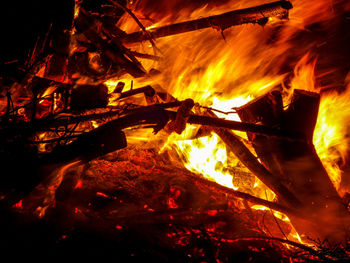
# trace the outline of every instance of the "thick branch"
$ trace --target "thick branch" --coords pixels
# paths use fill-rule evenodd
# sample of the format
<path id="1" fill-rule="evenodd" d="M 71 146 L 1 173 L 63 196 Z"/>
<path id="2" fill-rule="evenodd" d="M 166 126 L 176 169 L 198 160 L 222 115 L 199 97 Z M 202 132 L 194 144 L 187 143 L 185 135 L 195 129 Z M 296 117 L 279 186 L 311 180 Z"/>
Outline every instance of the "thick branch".
<path id="1" fill-rule="evenodd" d="M 252 203 L 265 206 L 273 210 L 278 211 L 287 215 L 292 215 L 297 217 L 301 217 L 300 216 L 298 212 L 294 210 L 274 202 L 272 202 L 259 198 L 243 192 L 231 189 L 216 183 L 194 175 L 188 175 L 191 179 L 192 180 L 198 183 L 207 187 L 228 195 L 233 197 L 243 199 Z"/>
<path id="2" fill-rule="evenodd" d="M 153 105 L 131 110 L 127 113 L 124 112 L 123 116 L 109 123 L 109 125 L 119 125 L 121 129 L 137 125 L 148 124 L 158 124 L 169 121 L 170 119 L 175 120 L 177 112 L 173 111 L 163 110 L 166 108 L 180 106 L 181 102 L 175 102 Z M 279 138 L 282 138 L 299 141 L 304 139 L 303 135 L 299 133 L 286 131 L 261 125 L 228 120 L 191 114 L 188 118 L 188 123 L 193 124 L 206 125 L 221 128 L 226 128 L 234 130 L 250 132 Z M 116 113 L 110 113 L 97 114 L 92 116 L 83 116 L 73 117 L 57 120 L 49 120 L 48 122 L 36 123 L 42 128 L 50 128 L 59 126 L 72 124 L 78 122 L 100 118 L 107 117 L 111 115 L 116 115 Z"/>
<path id="3" fill-rule="evenodd" d="M 223 30 L 232 26 L 245 24 L 248 23 L 253 23 L 266 24 L 268 17 L 288 17 L 288 10 L 292 8 L 292 4 L 287 1 L 279 1 L 259 6 L 243 9 L 233 11 L 218 15 L 203 18 L 159 27 L 146 31 L 135 32 L 126 36 L 122 41 L 126 43 L 133 43 L 148 40 L 150 36 L 153 38 L 158 38 L 171 35 L 212 27 Z"/>
<path id="4" fill-rule="evenodd" d="M 252 173 L 256 176 L 282 199 L 284 203 L 289 205 L 293 207 L 300 205 L 300 201 L 282 184 L 280 180 L 273 175 L 270 171 L 266 169 L 250 151 L 244 144 L 241 140 L 230 131 L 225 129 L 217 128 L 213 128 L 214 132 L 218 134 L 220 137 L 236 156 Z"/>
<path id="5" fill-rule="evenodd" d="M 293 132 L 279 129 L 257 124 L 227 120 L 219 118 L 207 117 L 209 116 L 190 115 L 189 118 L 188 123 L 193 124 L 207 125 L 215 127 L 231 129 L 234 130 L 250 132 L 263 135 L 274 137 L 283 138 L 291 140 L 297 140 L 303 141 L 305 138 L 304 134 L 297 132 Z M 171 117 L 175 116 L 175 112 L 168 112 Z"/>
<path id="6" fill-rule="evenodd" d="M 150 124 L 154 124 L 165 125 L 170 119 L 175 120 L 177 113 L 174 111 L 165 110 L 166 108 L 177 107 L 181 105 L 181 101 L 174 101 L 176 102 L 165 103 L 142 107 L 128 111 L 124 110 L 120 111 L 112 111 L 99 114 L 95 114 L 62 118 L 57 117 L 57 119 L 44 119 L 36 120 L 35 124 L 31 125 L 27 123 L 13 124 L 0 130 L 1 134 L 7 133 L 19 129 L 19 128 L 28 130 L 29 129 L 34 131 L 36 130 L 52 128 L 74 124 L 80 122 L 106 118 L 121 115 L 121 117 L 106 124 L 113 126 L 117 126 L 121 129 L 137 125 Z M 287 139 L 293 141 L 304 141 L 304 135 L 297 132 L 286 131 L 267 126 L 249 123 L 227 120 L 214 117 L 203 116 L 190 114 L 188 117 L 188 123 L 193 124 L 206 125 L 219 128 L 225 128 L 234 130 L 250 132 L 267 136 Z"/>

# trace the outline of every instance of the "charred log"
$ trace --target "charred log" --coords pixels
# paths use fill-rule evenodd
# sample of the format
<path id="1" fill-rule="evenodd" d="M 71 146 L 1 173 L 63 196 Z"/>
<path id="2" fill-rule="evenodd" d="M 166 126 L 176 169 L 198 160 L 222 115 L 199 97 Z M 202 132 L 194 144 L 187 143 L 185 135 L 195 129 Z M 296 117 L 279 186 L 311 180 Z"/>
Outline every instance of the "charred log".
<path id="1" fill-rule="evenodd" d="M 255 175 L 272 190 L 280 197 L 283 202 L 293 207 L 299 206 L 301 203 L 291 191 L 281 183 L 281 181 L 272 174 L 266 167 L 261 164 L 258 160 L 250 151 L 240 139 L 230 131 L 220 128 L 215 128 L 212 130 L 220 136 L 220 137 L 240 161 Z"/>
<path id="2" fill-rule="evenodd" d="M 268 17 L 275 17 L 288 18 L 288 10 L 292 8 L 292 4 L 287 1 L 279 1 L 272 3 L 245 9 L 237 10 L 218 15 L 185 22 L 169 25 L 148 30 L 146 33 L 143 31 L 131 33 L 124 38 L 122 42 L 129 43 L 139 42 L 150 38 L 148 37 L 156 38 L 183 33 L 210 27 L 216 28 L 222 30 L 226 29 L 232 26 L 253 23 L 263 24 L 267 23 Z"/>
<path id="3" fill-rule="evenodd" d="M 221 192 L 233 197 L 245 200 L 254 204 L 257 204 L 262 205 L 274 210 L 279 211 L 286 214 L 287 215 L 297 217 L 301 219 L 302 220 L 303 219 L 301 214 L 299 214 L 298 210 L 292 209 L 286 206 L 281 205 L 277 203 L 268 201 L 251 195 L 246 193 L 228 188 L 211 181 L 209 181 L 203 178 L 197 177 L 199 176 L 189 176 L 192 181 L 199 184 L 219 192 Z"/>
<path id="4" fill-rule="evenodd" d="M 312 136 L 316 121 L 318 112 L 319 100 L 319 95 L 314 93 L 296 90 L 293 95 L 292 102 L 288 109 L 283 111 L 281 100 L 281 96 L 277 91 L 261 97 L 236 110 L 242 120 L 252 123 L 259 122 L 270 127 L 275 126 L 291 131 L 298 132 L 302 132 L 307 140 L 291 142 L 280 138 L 268 138 L 265 136 L 249 133 L 248 136 L 253 145 L 258 156 L 264 165 L 269 169 L 276 179 L 281 181 L 302 203 L 298 210 L 307 218 L 313 219 L 311 225 L 306 225 L 297 221 L 292 221 L 298 230 L 313 239 L 327 239 L 331 242 L 344 242 L 347 231 L 346 226 L 350 218 L 347 210 L 329 178 L 327 173 L 318 156 L 312 143 Z"/>
<path id="5" fill-rule="evenodd" d="M 192 99 L 188 99 L 184 101 L 183 101 L 178 110 L 175 119 L 168 123 L 166 127 L 165 126 L 165 130 L 170 133 L 174 131 L 179 134 L 180 134 L 185 130 L 187 121 L 188 121 L 189 115 L 194 105 L 194 101 Z"/>

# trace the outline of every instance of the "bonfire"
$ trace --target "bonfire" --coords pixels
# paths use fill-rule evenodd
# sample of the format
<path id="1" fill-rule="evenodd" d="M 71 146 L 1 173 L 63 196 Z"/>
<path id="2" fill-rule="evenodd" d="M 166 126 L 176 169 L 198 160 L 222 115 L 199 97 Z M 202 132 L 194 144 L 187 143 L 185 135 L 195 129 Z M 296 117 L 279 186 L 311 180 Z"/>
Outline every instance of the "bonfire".
<path id="1" fill-rule="evenodd" d="M 301 0 L 269 2 L 265 1 L 170 1 L 68 0 L 63 4 L 28 5 L 28 10 L 20 7 L 22 20 L 37 21 L 43 16 L 41 26 L 33 29 L 27 44 L 11 45 L 1 58 L 0 107 L 0 159 L 2 170 L 0 181 L 0 206 L 3 214 L 1 245 L 4 251 L 15 256 L 18 250 L 27 258 L 46 255 L 67 258 L 73 255 L 84 260 L 94 256 L 122 261 L 199 262 L 296 262 L 349 260 L 350 217 L 349 144 L 350 52 L 350 4 L 344 0 L 310 2 Z"/>

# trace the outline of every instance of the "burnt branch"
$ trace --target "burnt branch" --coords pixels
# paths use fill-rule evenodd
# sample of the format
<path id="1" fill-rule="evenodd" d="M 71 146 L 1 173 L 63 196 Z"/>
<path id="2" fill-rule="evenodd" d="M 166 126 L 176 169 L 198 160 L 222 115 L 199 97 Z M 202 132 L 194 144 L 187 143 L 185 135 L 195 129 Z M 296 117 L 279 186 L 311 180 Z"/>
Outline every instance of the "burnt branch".
<path id="1" fill-rule="evenodd" d="M 288 10 L 292 8 L 292 4 L 287 1 L 279 1 L 259 6 L 243 9 L 233 11 L 222 14 L 189 21 L 159 27 L 146 31 L 145 30 L 128 34 L 122 40 L 126 43 L 133 43 L 151 39 L 150 36 L 153 38 L 158 38 L 197 30 L 211 27 L 223 30 L 233 26 L 251 23 L 266 24 L 269 17 L 277 17 L 288 18 Z"/>
<path id="2" fill-rule="evenodd" d="M 276 193 L 281 200 L 285 203 L 294 207 L 300 205 L 300 202 L 290 190 L 282 184 L 280 180 L 269 171 L 265 166 L 261 164 L 258 160 L 250 151 L 240 139 L 230 131 L 225 129 L 218 128 L 214 128 L 213 131 L 219 135 L 219 136 L 240 161 L 256 176 L 274 192 Z"/>
<path id="3" fill-rule="evenodd" d="M 273 210 L 278 211 L 287 215 L 291 215 L 302 218 L 300 213 L 298 213 L 298 211 L 285 206 L 281 205 L 277 203 L 265 200 L 240 191 L 234 190 L 221 185 L 198 176 L 193 175 L 189 175 L 190 179 L 192 180 L 196 183 L 198 183 L 213 190 L 221 192 L 233 197 L 245 200 L 254 204 L 262 205 L 267 207 Z"/>
<path id="4" fill-rule="evenodd" d="M 133 126 L 147 124 L 159 124 L 165 122 L 165 124 L 170 120 L 175 120 L 178 112 L 166 110 L 164 109 L 167 108 L 180 106 L 180 102 L 171 102 L 173 103 L 156 104 L 158 105 L 146 106 L 131 110 L 119 118 L 108 123 L 110 125 L 114 125 L 118 126 L 122 129 Z M 193 124 L 206 125 L 220 128 L 224 128 L 241 131 L 245 131 L 272 137 L 283 138 L 291 140 L 303 140 L 304 138 L 303 134 L 296 132 L 291 132 L 275 128 L 272 128 L 262 125 L 228 120 L 191 114 L 188 117 L 188 123 Z M 112 115 L 116 112 L 105 113 L 87 116 L 83 116 L 61 119 L 62 120 L 44 122 L 41 124 L 42 128 L 49 128 L 53 126 L 58 126 L 72 124 L 76 122 L 91 120 Z"/>

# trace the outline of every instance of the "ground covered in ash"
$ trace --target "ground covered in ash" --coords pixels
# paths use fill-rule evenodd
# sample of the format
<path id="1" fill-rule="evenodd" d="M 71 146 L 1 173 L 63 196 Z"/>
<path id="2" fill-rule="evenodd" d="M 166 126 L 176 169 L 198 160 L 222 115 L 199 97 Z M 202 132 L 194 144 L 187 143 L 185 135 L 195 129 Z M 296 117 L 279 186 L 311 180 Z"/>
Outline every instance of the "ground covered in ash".
<path id="1" fill-rule="evenodd" d="M 34 204 L 37 200 L 24 200 L 9 208 L 1 203 L 2 214 L 1 225 L 1 250 L 15 259 L 20 257 L 42 259 L 56 258 L 63 259 L 107 259 L 116 262 L 142 262 L 146 260 L 154 262 L 289 262 L 290 257 L 299 258 L 300 254 L 292 248 L 288 251 L 282 243 L 269 240 L 270 236 L 281 237 L 281 227 L 287 234 L 288 226 L 277 225 L 270 211 L 252 211 L 247 202 L 243 202 L 194 182 L 189 176 L 190 172 L 180 165 L 176 165 L 170 153 L 166 151 L 160 155 L 154 148 L 141 148 L 130 145 L 126 148 L 112 153 L 83 165 L 73 167 L 67 170 L 60 185 L 56 191 L 55 198 L 40 219 Z M 265 236 L 266 240 L 251 238 Z"/>

